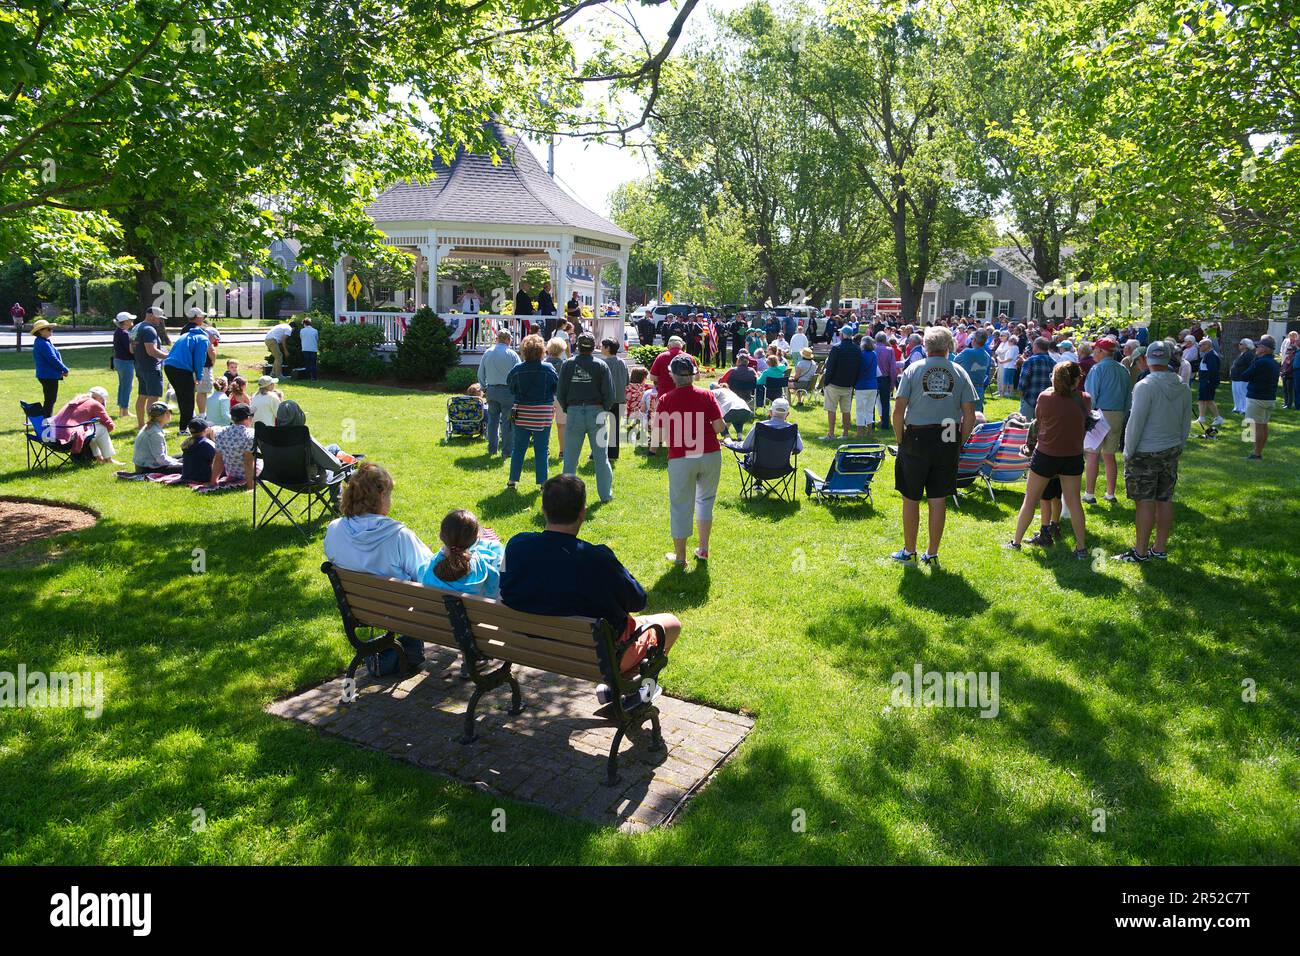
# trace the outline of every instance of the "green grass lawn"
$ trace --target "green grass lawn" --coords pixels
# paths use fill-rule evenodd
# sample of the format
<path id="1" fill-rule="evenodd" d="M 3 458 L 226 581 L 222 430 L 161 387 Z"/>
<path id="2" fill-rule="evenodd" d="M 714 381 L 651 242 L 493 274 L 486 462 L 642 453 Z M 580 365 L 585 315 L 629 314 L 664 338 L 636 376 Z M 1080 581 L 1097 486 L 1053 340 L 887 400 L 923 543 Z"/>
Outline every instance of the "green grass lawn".
<path id="1" fill-rule="evenodd" d="M 1193 440 L 1184 456 L 1169 563 L 1074 562 L 1068 550 L 1004 552 L 1020 492 L 972 493 L 947 525 L 941 572 L 895 567 L 887 556 L 902 540 L 890 459 L 876 481 L 876 504 L 742 504 L 733 464 L 726 462 L 708 568 L 679 573 L 668 567 L 665 460 L 624 457 L 615 470 L 615 502 L 596 511 L 582 536 L 610 545 L 650 592 L 650 609 L 677 611 L 685 629 L 663 681 L 669 694 L 756 715 L 756 729 L 734 759 L 670 828 L 630 837 L 509 802 L 507 832 L 492 832 L 492 810 L 504 801 L 263 713 L 269 700 L 340 673 L 351 656 L 324 576 L 320 534 L 306 545 L 285 525 L 251 532 L 248 494 L 199 496 L 182 489 L 116 481 L 109 468 L 84 468 L 44 477 L 26 473 L 17 401 L 40 397 L 27 355 L 0 358 L 0 493 L 90 505 L 102 515 L 94 529 L 32 545 L 0 560 L 0 670 L 103 670 L 106 710 L 97 721 L 63 710 L 0 710 L 0 860 L 9 863 L 882 863 L 1201 864 L 1300 863 L 1300 768 L 1297 466 L 1300 462 L 1300 414 L 1278 411 L 1265 463 L 1251 463 L 1231 427 L 1216 443 Z M 504 466 L 486 459 L 484 443 L 442 443 L 445 395 L 352 385 L 287 385 L 286 395 L 300 401 L 322 442 L 356 431 L 343 445 L 387 466 L 397 479 L 394 514 L 431 542 L 446 510 L 467 506 L 505 537 L 541 524 L 529 464 L 520 493 L 506 492 Z M 1000 672 L 1000 715 L 984 720 L 972 709 L 890 709 L 890 676 L 920 663 L 927 670 Z M 1088 510 L 1090 545 L 1115 553 L 1130 544 L 1133 509 L 1122 502 Z M 73 370 L 62 397 L 99 383 L 115 392 L 106 349 L 64 352 Z M 795 415 L 808 440 L 825 432 L 824 413 L 809 408 Z M 824 472 L 831 447 L 813 440 L 799 463 Z M 119 431 L 119 457 L 129 462 L 134 421 Z M 194 548 L 206 551 L 206 574 L 191 571 Z M 196 834 L 189 824 L 200 806 L 209 826 Z M 1106 810 L 1106 832 L 1093 832 L 1094 810 Z M 1244 680 L 1257 686 L 1257 701 L 1242 702 Z M 806 814 L 806 833 L 791 828 L 798 809 Z M 259 350 L 234 348 L 229 353 L 248 362 Z"/>

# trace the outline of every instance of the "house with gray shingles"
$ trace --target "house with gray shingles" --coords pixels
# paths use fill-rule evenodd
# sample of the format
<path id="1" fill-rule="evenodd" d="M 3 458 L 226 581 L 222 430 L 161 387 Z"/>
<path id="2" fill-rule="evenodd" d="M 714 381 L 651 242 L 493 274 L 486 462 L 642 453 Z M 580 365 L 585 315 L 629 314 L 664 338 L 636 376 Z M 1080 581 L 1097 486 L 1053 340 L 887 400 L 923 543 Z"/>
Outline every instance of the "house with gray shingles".
<path id="1" fill-rule="evenodd" d="M 921 321 L 931 323 L 946 315 L 992 319 L 1003 313 L 1016 322 L 1040 317 L 1042 304 L 1035 296 L 1041 286 L 1037 276 L 1016 247 L 996 247 L 988 255 L 950 263 L 946 268 L 948 275 L 944 280 L 927 282 L 923 292 L 921 307 Z"/>

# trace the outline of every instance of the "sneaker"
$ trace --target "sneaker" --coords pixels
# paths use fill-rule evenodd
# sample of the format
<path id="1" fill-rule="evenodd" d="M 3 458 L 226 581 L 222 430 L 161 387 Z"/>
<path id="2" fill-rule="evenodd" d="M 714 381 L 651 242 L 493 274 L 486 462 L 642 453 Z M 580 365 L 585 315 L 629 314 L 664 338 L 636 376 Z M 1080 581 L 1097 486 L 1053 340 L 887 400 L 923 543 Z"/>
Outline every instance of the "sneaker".
<path id="1" fill-rule="evenodd" d="M 694 552 L 695 559 L 699 562 L 708 562 L 708 551 L 703 551 L 697 548 Z"/>
<path id="2" fill-rule="evenodd" d="M 1048 529 L 1052 537 L 1052 544 L 1057 544 L 1064 540 L 1061 526 L 1059 522 L 1053 522 L 1049 524 Z"/>
<path id="3" fill-rule="evenodd" d="M 675 553 L 665 553 L 665 560 L 676 568 L 679 569 L 684 569 L 687 563 L 683 560 L 679 561 L 676 557 Z"/>
<path id="4" fill-rule="evenodd" d="M 837 436 L 833 435 L 828 435 L 824 436 L 821 436 L 821 440 L 824 441 L 829 442 L 837 440 Z"/>
<path id="5" fill-rule="evenodd" d="M 1217 416 L 1212 420 L 1211 427 L 1216 428 L 1220 427 L 1224 424 L 1225 420 L 1222 416 Z"/>
<path id="6" fill-rule="evenodd" d="M 1102 500 L 1109 504 L 1113 504 L 1117 502 L 1117 496 L 1113 494 L 1104 494 Z"/>
<path id="7" fill-rule="evenodd" d="M 1008 541 L 1001 546 L 1005 549 L 1020 552 L 1022 549 L 1022 545 L 1017 543 L 1014 541 Z"/>
<path id="8" fill-rule="evenodd" d="M 920 562 L 925 565 L 929 566 L 936 571 L 940 569 L 939 555 L 935 554 L 924 553 L 920 555 Z"/>
<path id="9" fill-rule="evenodd" d="M 1148 553 L 1149 558 L 1160 560 L 1167 560 L 1167 551 L 1162 551 L 1151 549 Z"/>
<path id="10" fill-rule="evenodd" d="M 1044 527 L 1037 533 L 1028 540 L 1028 543 L 1035 546 L 1050 546 L 1055 542 L 1049 527 Z"/>
<path id="11" fill-rule="evenodd" d="M 1135 548 L 1129 548 L 1123 553 L 1112 556 L 1112 559 L 1127 563 L 1141 563 L 1149 560 L 1149 555 L 1143 555 L 1138 553 Z"/>
<path id="12" fill-rule="evenodd" d="M 1262 460 L 1262 454 L 1251 453 L 1253 454 L 1248 455 L 1246 460 Z"/>
<path id="13" fill-rule="evenodd" d="M 1086 548 L 1081 549 L 1075 549 L 1073 552 L 1073 557 L 1077 560 L 1088 560 L 1091 556 Z"/>
<path id="14" fill-rule="evenodd" d="M 1082 497 L 1082 501 L 1086 504 L 1092 505 L 1097 503 L 1097 499 L 1095 494 L 1084 494 Z"/>
<path id="15" fill-rule="evenodd" d="M 915 563 L 918 554 L 914 551 L 908 551 L 904 548 L 891 554 L 890 557 L 895 561 L 900 563 L 909 564 Z"/>

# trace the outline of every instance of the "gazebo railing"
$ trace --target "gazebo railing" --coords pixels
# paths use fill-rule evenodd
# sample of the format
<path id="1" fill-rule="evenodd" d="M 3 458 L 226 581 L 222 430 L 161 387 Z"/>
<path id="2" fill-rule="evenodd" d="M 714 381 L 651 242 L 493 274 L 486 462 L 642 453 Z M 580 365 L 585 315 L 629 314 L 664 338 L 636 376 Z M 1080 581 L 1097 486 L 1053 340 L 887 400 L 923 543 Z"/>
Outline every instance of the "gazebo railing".
<path id="1" fill-rule="evenodd" d="M 438 313 L 448 326 L 452 338 L 463 352 L 482 352 L 494 343 L 497 331 L 504 327 L 510 331 L 515 343 L 520 342 L 525 334 L 542 331 L 543 316 L 521 317 L 483 313 L 473 315 L 451 312 Z M 341 323 L 378 325 L 384 330 L 386 342 L 394 346 L 402 340 L 409 322 L 414 316 L 413 312 L 354 311 L 339 313 L 336 318 Z M 618 334 L 623 324 L 622 316 L 584 320 L 600 338 L 606 334 L 622 342 L 624 337 Z"/>

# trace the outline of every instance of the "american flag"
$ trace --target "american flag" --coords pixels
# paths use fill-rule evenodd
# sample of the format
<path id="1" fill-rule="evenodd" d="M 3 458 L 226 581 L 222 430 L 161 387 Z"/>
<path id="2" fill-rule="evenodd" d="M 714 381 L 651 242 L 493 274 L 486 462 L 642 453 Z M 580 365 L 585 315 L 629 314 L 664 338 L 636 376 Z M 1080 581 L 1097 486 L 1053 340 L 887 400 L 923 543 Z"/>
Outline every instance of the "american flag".
<path id="1" fill-rule="evenodd" d="M 706 340 L 708 344 L 709 354 L 718 355 L 718 336 L 716 322 L 712 317 L 706 317 Z"/>

